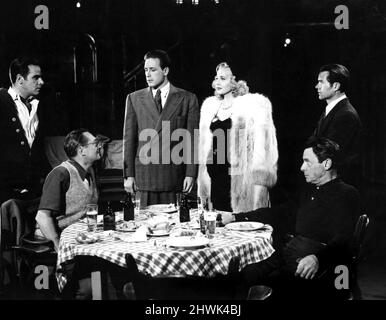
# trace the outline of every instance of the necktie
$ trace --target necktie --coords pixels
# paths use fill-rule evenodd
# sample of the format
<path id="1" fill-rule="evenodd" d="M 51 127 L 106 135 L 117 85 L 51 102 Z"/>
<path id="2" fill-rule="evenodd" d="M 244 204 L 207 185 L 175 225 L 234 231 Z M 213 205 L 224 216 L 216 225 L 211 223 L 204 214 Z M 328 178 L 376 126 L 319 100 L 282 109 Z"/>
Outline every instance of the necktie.
<path id="1" fill-rule="evenodd" d="M 326 111 L 324 111 L 321 116 L 318 122 L 317 130 L 316 134 L 317 132 L 317 135 L 319 135 L 321 130 L 322 123 L 326 116 Z"/>
<path id="2" fill-rule="evenodd" d="M 23 103 L 27 108 L 29 112 L 30 114 L 32 109 L 32 108 L 31 104 L 28 100 L 21 97 L 20 98 Z"/>
<path id="3" fill-rule="evenodd" d="M 162 90 L 158 89 L 155 96 L 155 102 L 158 112 L 161 113 L 162 111 L 161 93 L 161 91 Z"/>

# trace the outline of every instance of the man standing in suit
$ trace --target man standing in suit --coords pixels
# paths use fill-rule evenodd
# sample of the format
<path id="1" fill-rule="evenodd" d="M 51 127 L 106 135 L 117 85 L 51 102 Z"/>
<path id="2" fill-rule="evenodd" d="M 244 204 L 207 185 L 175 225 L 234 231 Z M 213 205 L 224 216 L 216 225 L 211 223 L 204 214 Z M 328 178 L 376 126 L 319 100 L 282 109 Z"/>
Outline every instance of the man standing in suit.
<path id="1" fill-rule="evenodd" d="M 359 154 L 360 150 L 361 122 L 357 112 L 349 101 L 345 93 L 348 85 L 350 75 L 348 69 L 342 65 L 336 64 L 329 64 L 321 67 L 319 71 L 318 82 L 315 87 L 318 93 L 319 99 L 326 101 L 327 105 L 313 134 L 314 136 L 327 138 L 338 143 L 342 151 L 342 161 L 340 171 L 344 180 L 350 184 L 357 186 L 360 176 L 360 161 Z"/>
<path id="2" fill-rule="evenodd" d="M 175 192 L 190 192 L 193 187 L 198 168 L 194 161 L 194 129 L 198 129 L 199 119 L 199 108 L 196 96 L 192 93 L 173 86 L 168 80 L 168 75 L 170 71 L 170 59 L 166 52 L 161 50 L 154 50 L 147 53 L 144 57 L 144 69 L 147 83 L 149 87 L 132 93 L 127 96 L 123 137 L 124 171 L 124 183 L 125 189 L 129 194 L 141 190 L 141 206 L 165 203 L 175 203 Z M 182 164 L 173 155 L 173 148 L 181 143 L 184 154 Z M 183 140 L 175 141 L 173 133 L 183 132 Z M 149 148 L 151 154 L 149 162 Z"/>
<path id="3" fill-rule="evenodd" d="M 39 106 L 39 102 L 36 98 L 44 84 L 41 69 L 38 61 L 28 58 L 17 58 L 10 63 L 9 74 L 11 86 L 8 90 L 4 88 L 0 89 L 0 148 L 1 152 L 0 163 L 0 199 L 2 202 L 10 198 L 29 200 L 38 197 L 41 192 L 42 181 L 48 169 L 48 163 L 45 156 L 43 136 L 39 119 L 40 111 Z"/>

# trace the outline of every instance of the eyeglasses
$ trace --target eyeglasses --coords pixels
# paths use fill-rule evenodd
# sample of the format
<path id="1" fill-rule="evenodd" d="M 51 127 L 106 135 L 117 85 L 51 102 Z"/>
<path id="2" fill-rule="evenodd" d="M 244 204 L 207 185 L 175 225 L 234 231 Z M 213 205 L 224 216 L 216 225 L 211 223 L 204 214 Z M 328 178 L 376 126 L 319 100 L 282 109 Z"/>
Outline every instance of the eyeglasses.
<path id="1" fill-rule="evenodd" d="M 83 145 L 81 146 L 85 147 L 89 145 L 94 145 L 98 148 L 102 148 L 103 146 L 103 144 L 99 141 L 93 141 L 95 142 L 91 142 Z"/>

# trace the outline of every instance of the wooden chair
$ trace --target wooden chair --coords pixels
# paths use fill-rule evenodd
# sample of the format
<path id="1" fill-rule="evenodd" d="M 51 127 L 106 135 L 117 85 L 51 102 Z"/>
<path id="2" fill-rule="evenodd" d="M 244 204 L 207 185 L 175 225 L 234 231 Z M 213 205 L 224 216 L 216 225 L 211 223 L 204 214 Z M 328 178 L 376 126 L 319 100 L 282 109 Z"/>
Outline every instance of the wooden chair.
<path id="1" fill-rule="evenodd" d="M 353 237 L 352 248 L 352 263 L 350 273 L 350 282 L 352 283 L 351 292 L 349 299 L 352 300 L 362 300 L 362 294 L 360 288 L 358 284 L 357 275 L 357 269 L 358 265 L 362 258 L 362 248 L 363 242 L 367 228 L 369 223 L 369 219 L 367 215 L 363 214 L 358 218 L 355 229 Z"/>
<path id="2" fill-rule="evenodd" d="M 20 200 L 10 199 L 2 204 L 1 208 L 2 224 L 2 240 L 1 247 L 6 249 L 12 252 L 12 260 L 11 265 L 12 271 L 22 287 L 33 283 L 35 267 L 38 265 L 43 265 L 54 268 L 56 264 L 56 254 L 53 249 L 49 240 L 42 238 L 38 238 L 34 237 L 36 208 L 33 206 L 24 206 Z M 5 240 L 3 236 L 3 232 L 7 235 Z M 37 204 L 40 199 L 36 199 Z"/>
<path id="3" fill-rule="evenodd" d="M 273 291 L 270 287 L 262 285 L 257 285 L 250 287 L 250 288 L 248 292 L 247 300 L 264 300 L 268 299 L 271 295 Z"/>

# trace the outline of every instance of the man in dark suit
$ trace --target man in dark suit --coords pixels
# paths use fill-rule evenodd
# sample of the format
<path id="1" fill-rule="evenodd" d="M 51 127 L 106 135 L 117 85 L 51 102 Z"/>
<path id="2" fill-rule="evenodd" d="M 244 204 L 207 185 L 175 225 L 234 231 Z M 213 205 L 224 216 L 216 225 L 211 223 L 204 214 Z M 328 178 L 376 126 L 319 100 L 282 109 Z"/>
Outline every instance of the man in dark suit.
<path id="1" fill-rule="evenodd" d="M 44 152 L 44 145 L 43 136 L 39 119 L 40 114 L 39 102 L 36 98 L 44 84 L 40 67 L 38 61 L 28 58 L 17 58 L 10 63 L 9 74 L 11 86 L 8 90 L 4 88 L 0 89 L 0 149 L 2 153 L 0 159 L 0 201 L 2 202 L 10 198 L 29 200 L 38 197 L 41 192 L 42 181 L 48 169 L 48 164 Z"/>
<path id="2" fill-rule="evenodd" d="M 348 69 L 342 65 L 336 64 L 328 64 L 320 68 L 318 78 L 318 82 L 315 87 L 318 93 L 319 99 L 326 101 L 327 105 L 325 111 L 322 115 L 313 134 L 314 136 L 328 138 L 338 143 L 342 150 L 342 165 L 340 169 L 341 176 L 347 182 L 357 186 L 360 177 L 359 154 L 360 150 L 361 122 L 357 112 L 351 104 L 345 93 L 347 88 L 350 75 Z"/>
<path id="3" fill-rule="evenodd" d="M 192 93 L 173 86 L 168 80 L 168 76 L 170 69 L 170 59 L 166 52 L 158 49 L 147 53 L 144 58 L 144 69 L 147 83 L 149 87 L 132 93 L 127 96 L 123 137 L 124 157 L 124 182 L 125 190 L 130 193 L 141 190 L 141 206 L 162 203 L 175 203 L 175 192 L 188 192 L 192 190 L 197 173 L 197 167 L 194 163 L 194 129 L 198 129 L 199 119 L 199 108 L 196 96 Z M 179 153 L 183 151 L 182 157 Z"/>

